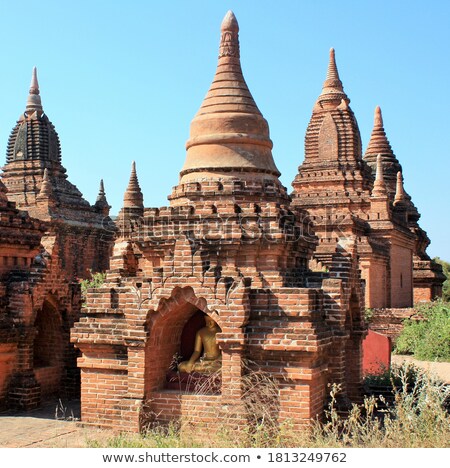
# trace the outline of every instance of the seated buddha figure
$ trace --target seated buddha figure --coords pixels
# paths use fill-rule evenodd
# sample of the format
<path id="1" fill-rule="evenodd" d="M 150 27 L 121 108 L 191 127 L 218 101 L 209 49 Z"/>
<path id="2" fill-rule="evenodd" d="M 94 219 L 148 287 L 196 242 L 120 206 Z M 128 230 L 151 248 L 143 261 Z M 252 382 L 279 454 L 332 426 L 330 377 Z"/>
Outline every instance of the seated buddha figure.
<path id="1" fill-rule="evenodd" d="M 200 329 L 196 334 L 194 351 L 189 360 L 181 362 L 178 366 L 178 371 L 189 373 L 195 372 L 209 374 L 221 369 L 221 352 L 217 343 L 216 336 L 221 330 L 215 321 L 208 316 L 205 316 L 205 320 L 206 326 Z"/>

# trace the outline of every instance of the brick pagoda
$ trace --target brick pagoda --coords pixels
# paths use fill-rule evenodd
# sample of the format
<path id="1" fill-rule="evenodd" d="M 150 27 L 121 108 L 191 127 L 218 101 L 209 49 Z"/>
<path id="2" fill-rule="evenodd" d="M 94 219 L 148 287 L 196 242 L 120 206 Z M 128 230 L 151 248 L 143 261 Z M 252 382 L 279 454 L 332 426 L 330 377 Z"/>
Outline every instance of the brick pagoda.
<path id="1" fill-rule="evenodd" d="M 426 252 L 430 240 L 426 233 L 418 224 L 420 214 L 408 194 L 404 192 L 407 221 L 410 231 L 415 234 L 416 238 L 413 254 L 413 291 L 414 303 L 425 301 L 430 301 L 442 296 L 442 285 L 445 280 L 441 266 L 432 260 Z M 371 168 L 373 173 L 375 172 L 377 155 L 381 155 L 385 180 L 390 202 L 394 205 L 398 173 L 402 171 L 402 167 L 396 157 L 387 138 L 383 124 L 381 109 L 377 106 L 375 110 L 374 125 L 369 143 L 364 155 L 364 160 Z"/>
<path id="2" fill-rule="evenodd" d="M 42 399 L 51 395 L 72 396 L 79 392 L 79 373 L 76 366 L 76 353 L 69 339 L 70 328 L 79 317 L 81 303 L 78 279 L 90 277 L 90 271 L 104 270 L 108 267 L 114 229 L 110 226 L 109 211 L 102 184 L 97 202 L 92 206 L 84 199 L 78 189 L 67 180 L 66 170 L 62 165 L 59 139 L 54 127 L 43 110 L 35 68 L 25 111 L 20 117 L 9 138 L 6 164 L 3 168 L 1 188 L 2 243 L 0 248 L 3 255 L 1 313 L 0 320 L 10 326 L 10 333 L 0 335 L 0 347 L 8 346 L 8 354 L 1 354 L 1 360 L 8 364 L 0 366 L 0 404 L 29 408 L 37 406 Z"/>
<path id="3" fill-rule="evenodd" d="M 268 125 L 258 108 L 244 80 L 240 62 L 237 20 L 229 11 L 222 22 L 218 66 L 212 85 L 192 122 L 185 163 L 180 173 L 180 181 L 169 196 L 170 206 L 161 208 L 145 208 L 134 163 L 118 221 L 119 230 L 105 284 L 88 292 L 87 305 L 71 333 L 73 343 L 80 351 L 82 419 L 84 423 L 135 431 L 151 421 L 162 423 L 175 420 L 213 430 L 232 420 L 235 425 L 245 424 L 248 415 L 243 402 L 243 382 L 248 366 L 267 372 L 279 384 L 272 415 L 280 421 L 289 420 L 298 428 L 322 413 L 329 382 L 341 383 L 343 400 L 358 395 L 361 378 L 361 344 L 365 331 L 361 313 L 363 298 L 358 268 L 353 251 L 335 248 L 328 264 L 329 272 L 311 272 L 308 267 L 318 240 L 311 232 L 308 219 L 303 209 L 292 205 L 272 156 Z M 222 355 L 219 387 L 193 391 L 183 383 L 184 376 L 177 372 L 176 361 L 189 358 L 192 348 L 192 334 L 202 326 L 204 313 L 212 318 L 221 329 L 217 339 Z"/>
<path id="4" fill-rule="evenodd" d="M 404 191 L 400 165 L 394 155 L 384 132 L 380 108 L 376 109 L 374 129 L 364 158 L 358 125 L 338 73 L 334 51 L 332 48 L 326 78 L 322 91 L 315 104 L 305 137 L 305 158 L 293 183 L 293 205 L 308 210 L 320 243 L 314 254 L 314 268 L 326 270 L 337 254 L 354 251 L 365 283 L 365 306 L 372 308 L 390 308 L 411 307 L 414 300 L 426 299 L 430 300 L 439 295 L 443 279 L 439 266 L 432 262 L 424 251 L 429 242 L 425 232 L 417 224 L 419 215 L 408 194 Z"/>

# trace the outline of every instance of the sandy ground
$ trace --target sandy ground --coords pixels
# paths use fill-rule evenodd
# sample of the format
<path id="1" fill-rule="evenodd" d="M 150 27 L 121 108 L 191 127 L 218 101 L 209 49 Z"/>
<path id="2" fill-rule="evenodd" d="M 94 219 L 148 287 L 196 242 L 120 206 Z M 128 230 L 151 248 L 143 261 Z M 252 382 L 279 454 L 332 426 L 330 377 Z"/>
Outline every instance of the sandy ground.
<path id="1" fill-rule="evenodd" d="M 399 355 L 392 355 L 391 360 L 393 364 L 399 365 L 404 362 L 412 363 L 419 367 L 424 369 L 428 371 L 436 376 L 445 383 L 450 384 L 450 362 L 437 362 L 419 361 L 409 356 Z"/>
<path id="2" fill-rule="evenodd" d="M 89 447 L 89 441 L 104 441 L 113 436 L 113 432 L 90 427 L 83 427 L 79 422 L 79 402 L 75 401 L 70 403 L 52 402 L 44 405 L 40 408 L 29 412 L 8 412 L 0 414 L 0 448 L 13 447 L 57 447 L 62 448 L 69 447 L 74 448 Z"/>

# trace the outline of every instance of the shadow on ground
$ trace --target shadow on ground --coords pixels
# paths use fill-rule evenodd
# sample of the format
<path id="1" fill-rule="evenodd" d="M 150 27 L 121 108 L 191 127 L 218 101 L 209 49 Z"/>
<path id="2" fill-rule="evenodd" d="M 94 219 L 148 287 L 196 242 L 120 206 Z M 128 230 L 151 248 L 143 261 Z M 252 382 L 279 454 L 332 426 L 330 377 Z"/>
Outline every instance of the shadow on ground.
<path id="1" fill-rule="evenodd" d="M 111 436 L 111 432 L 89 427 L 83 427 L 78 423 L 80 419 L 80 403 L 77 399 L 73 401 L 53 400 L 45 403 L 39 408 L 31 411 L 7 411 L 0 413 L 0 447 L 8 447 L 12 448 L 27 447 L 69 447 L 76 448 L 89 446 L 89 440 L 93 439 L 97 440 L 105 439 Z"/>

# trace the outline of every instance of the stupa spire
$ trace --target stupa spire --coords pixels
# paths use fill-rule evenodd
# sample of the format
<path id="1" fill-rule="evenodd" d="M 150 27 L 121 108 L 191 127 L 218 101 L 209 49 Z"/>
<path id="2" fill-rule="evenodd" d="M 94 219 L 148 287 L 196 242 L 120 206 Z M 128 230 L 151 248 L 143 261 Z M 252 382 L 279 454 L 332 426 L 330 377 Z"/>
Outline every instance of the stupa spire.
<path id="1" fill-rule="evenodd" d="M 103 179 L 101 179 L 100 181 L 99 192 L 96 201 L 97 202 L 106 200 L 104 185 Z"/>
<path id="2" fill-rule="evenodd" d="M 100 182 L 99 192 L 94 206 L 95 206 L 98 211 L 101 211 L 106 213 L 104 214 L 109 214 L 110 205 L 108 203 L 106 197 L 104 186 L 103 179 L 101 179 Z"/>
<path id="3" fill-rule="evenodd" d="M 124 195 L 124 208 L 137 208 L 144 209 L 143 200 L 143 195 L 139 183 L 136 170 L 136 165 L 133 160 L 129 182 L 126 191 Z"/>
<path id="4" fill-rule="evenodd" d="M 27 99 L 26 110 L 28 112 L 39 111 L 43 111 L 40 94 L 38 81 L 37 76 L 37 68 L 33 67 L 30 87 L 29 94 Z"/>
<path id="5" fill-rule="evenodd" d="M 181 183 L 208 178 L 230 177 L 254 177 L 255 173 L 264 173 L 266 178 L 277 178 L 280 173 L 276 167 L 271 153 L 272 143 L 270 139 L 268 125 L 258 108 L 248 88 L 243 75 L 240 62 L 239 25 L 233 12 L 228 11 L 221 24 L 221 33 L 217 67 L 214 79 L 199 110 L 191 123 L 190 137 L 186 145 L 187 151 L 187 158 L 181 173 Z"/>
<path id="6" fill-rule="evenodd" d="M 406 201 L 406 197 L 404 189 L 403 182 L 402 172 L 398 170 L 397 174 L 396 191 L 394 201 L 394 206 L 396 206 L 405 202 Z"/>
<path id="7" fill-rule="evenodd" d="M 384 176 L 383 172 L 382 159 L 380 153 L 377 157 L 377 162 L 376 177 L 375 181 L 379 183 L 384 183 Z"/>
<path id="8" fill-rule="evenodd" d="M 374 129 L 382 129 L 383 127 L 383 120 L 380 106 L 376 106 L 374 116 Z"/>
<path id="9" fill-rule="evenodd" d="M 49 169 L 45 168 L 44 171 L 42 182 L 38 196 L 38 198 L 44 198 L 46 199 L 51 197 L 53 193 L 53 188 L 50 181 L 48 170 Z"/>
<path id="10" fill-rule="evenodd" d="M 342 83 L 340 79 L 339 74 L 336 63 L 335 52 L 334 48 L 330 48 L 329 60 L 326 78 L 323 84 L 322 91 L 318 99 L 319 103 L 324 103 L 326 104 L 330 102 L 334 105 L 339 105 L 343 99 L 347 105 L 350 101 L 344 91 Z"/>
<path id="11" fill-rule="evenodd" d="M 334 48 L 330 48 L 329 61 L 327 72 L 326 79 L 324 83 L 324 87 L 334 87 L 342 91 L 343 91 L 343 87 L 339 75 L 336 63 L 335 52 Z"/>
<path id="12" fill-rule="evenodd" d="M 378 197 L 387 196 L 387 192 L 386 185 L 384 179 L 384 173 L 383 168 L 382 159 L 381 155 L 377 155 L 377 160 L 376 175 L 374 185 L 372 192 L 372 197 Z"/>
<path id="13" fill-rule="evenodd" d="M 233 12 L 230 9 L 225 16 L 222 22 L 221 27 L 221 37 L 219 51 L 219 59 L 223 57 L 234 57 L 238 59 L 240 58 L 240 51 L 238 34 L 239 32 L 239 26 L 236 18 Z"/>
<path id="14" fill-rule="evenodd" d="M 374 114 L 374 124 L 370 139 L 365 153 L 364 157 L 368 162 L 376 158 L 376 155 L 381 154 L 384 156 L 384 159 L 389 159 L 394 160 L 398 163 L 394 155 L 390 144 L 387 138 L 383 125 L 383 119 L 381 110 L 379 106 L 376 106 Z"/>

